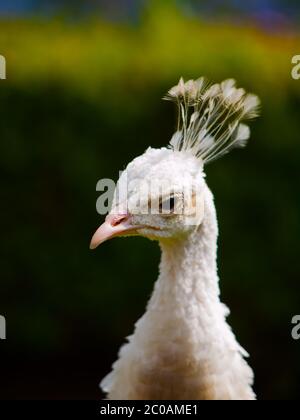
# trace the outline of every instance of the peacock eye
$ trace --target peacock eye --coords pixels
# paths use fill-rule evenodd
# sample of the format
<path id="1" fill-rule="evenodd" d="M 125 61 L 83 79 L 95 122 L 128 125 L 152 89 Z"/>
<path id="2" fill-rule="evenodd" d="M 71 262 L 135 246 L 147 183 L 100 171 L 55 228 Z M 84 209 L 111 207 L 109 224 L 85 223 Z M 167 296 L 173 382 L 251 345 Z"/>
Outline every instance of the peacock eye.
<path id="1" fill-rule="evenodd" d="M 174 213 L 176 200 L 174 194 L 167 199 L 164 200 L 160 199 L 159 204 L 159 213 L 162 214 L 172 214 Z"/>
<path id="2" fill-rule="evenodd" d="M 174 196 L 170 198 L 169 203 L 169 207 L 171 211 L 174 211 L 175 205 L 175 198 Z"/>

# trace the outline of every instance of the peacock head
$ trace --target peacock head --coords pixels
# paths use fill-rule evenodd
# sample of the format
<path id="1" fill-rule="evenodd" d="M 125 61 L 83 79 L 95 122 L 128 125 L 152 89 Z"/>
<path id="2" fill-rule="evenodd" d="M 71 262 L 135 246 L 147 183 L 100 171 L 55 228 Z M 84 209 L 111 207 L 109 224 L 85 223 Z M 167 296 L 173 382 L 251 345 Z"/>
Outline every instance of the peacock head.
<path id="1" fill-rule="evenodd" d="M 197 80 L 185 82 L 181 78 L 178 84 L 169 91 L 165 99 L 174 101 L 178 107 L 178 121 L 177 130 L 171 140 L 168 148 L 156 149 L 149 148 L 145 153 L 132 161 L 121 175 L 115 191 L 111 209 L 105 221 L 92 238 L 91 245 L 92 250 L 108 239 L 118 236 L 140 235 L 161 241 L 179 238 L 188 235 L 200 226 L 205 216 L 205 180 L 204 165 L 226 153 L 233 148 L 245 146 L 250 135 L 250 129 L 243 121 L 258 116 L 259 99 L 254 95 L 248 94 L 242 89 L 236 88 L 234 80 L 227 80 L 219 84 L 209 85 L 203 77 Z"/>

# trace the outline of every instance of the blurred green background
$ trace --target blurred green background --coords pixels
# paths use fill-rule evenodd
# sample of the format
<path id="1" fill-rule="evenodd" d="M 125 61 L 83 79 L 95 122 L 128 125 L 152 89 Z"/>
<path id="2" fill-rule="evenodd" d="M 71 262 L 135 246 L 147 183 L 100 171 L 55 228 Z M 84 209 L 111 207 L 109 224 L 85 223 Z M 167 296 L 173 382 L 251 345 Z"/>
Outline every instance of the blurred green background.
<path id="1" fill-rule="evenodd" d="M 25 13 L 3 12 L 0 23 L 0 53 L 7 59 L 7 80 L 0 80 L 1 264 L 0 295 L 0 314 L 7 318 L 7 341 L 0 341 L 0 398 L 101 398 L 98 382 L 109 370 L 125 337 L 132 332 L 134 323 L 143 313 L 157 275 L 160 252 L 156 244 L 141 238 L 120 239 L 109 242 L 93 253 L 89 251 L 89 239 L 102 219 L 96 212 L 96 183 L 101 178 L 118 178 L 118 171 L 149 146 L 162 147 L 170 140 L 175 122 L 175 108 L 159 99 L 180 78 L 196 78 L 203 75 L 216 82 L 232 76 L 238 80 L 238 84 L 259 95 L 263 105 L 261 118 L 252 125 L 252 138 L 246 150 L 236 151 L 207 167 L 207 180 L 215 196 L 220 226 L 219 269 L 223 301 L 231 308 L 230 322 L 240 342 L 251 354 L 250 362 L 256 374 L 255 389 L 260 399 L 297 399 L 300 394 L 300 343 L 291 339 L 291 318 L 300 312 L 300 263 L 299 259 L 300 213 L 299 167 L 300 163 L 300 82 L 291 78 L 291 57 L 300 53 L 296 2 L 290 15 L 242 10 L 218 7 L 209 10 L 201 9 L 201 2 L 146 1 L 134 8 L 130 2 L 130 14 L 119 14 L 116 1 L 114 14 L 75 11 L 67 2 L 59 11 L 43 12 L 35 5 Z"/>

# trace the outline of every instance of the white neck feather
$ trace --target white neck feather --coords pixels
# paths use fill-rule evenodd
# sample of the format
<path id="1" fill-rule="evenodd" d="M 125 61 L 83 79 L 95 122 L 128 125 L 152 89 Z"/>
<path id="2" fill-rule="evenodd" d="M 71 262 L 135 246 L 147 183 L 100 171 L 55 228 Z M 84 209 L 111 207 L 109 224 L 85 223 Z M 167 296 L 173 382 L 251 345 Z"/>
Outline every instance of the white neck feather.
<path id="1" fill-rule="evenodd" d="M 218 228 L 214 205 L 212 195 L 208 189 L 205 191 L 205 215 L 203 223 L 188 237 L 173 241 L 165 241 L 161 242 L 162 255 L 160 267 L 160 274 L 155 286 L 154 292 L 148 306 L 148 310 L 165 310 L 167 304 L 169 309 L 181 307 L 186 309 L 186 316 L 190 311 L 192 302 L 197 302 L 197 311 L 212 311 L 214 304 L 219 304 L 219 291 L 216 260 Z"/>
<path id="2" fill-rule="evenodd" d="M 254 375 L 242 356 L 246 354 L 236 341 L 225 319 L 229 311 L 220 301 L 216 260 L 218 228 L 212 194 L 206 186 L 205 197 L 205 217 L 200 227 L 187 238 L 174 241 L 165 241 L 161 242 L 162 256 L 159 276 L 145 314 L 136 324 L 135 332 L 129 339 L 129 343 L 122 347 L 119 360 L 115 363 L 113 371 L 104 380 L 101 385 L 110 399 L 255 399 L 251 386 Z"/>

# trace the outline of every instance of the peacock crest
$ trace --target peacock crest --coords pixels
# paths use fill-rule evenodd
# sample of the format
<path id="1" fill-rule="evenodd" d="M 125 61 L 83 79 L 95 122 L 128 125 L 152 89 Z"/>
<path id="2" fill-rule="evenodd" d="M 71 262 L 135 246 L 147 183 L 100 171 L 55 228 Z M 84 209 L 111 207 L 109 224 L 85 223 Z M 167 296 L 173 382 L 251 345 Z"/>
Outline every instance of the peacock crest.
<path id="1" fill-rule="evenodd" d="M 233 148 L 245 146 L 250 136 L 250 128 L 243 122 L 254 118 L 259 115 L 260 100 L 256 95 L 246 93 L 244 89 L 236 87 L 236 82 L 232 79 L 226 80 L 219 84 L 209 84 L 204 77 L 194 80 L 190 80 L 186 82 L 181 78 L 178 84 L 170 89 L 164 99 L 173 101 L 177 104 L 178 110 L 178 116 L 177 129 L 170 142 L 170 146 L 176 151 L 188 151 L 198 158 L 202 160 L 204 164 L 208 163 L 227 153 Z"/>

